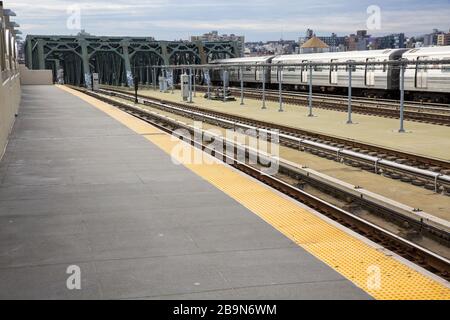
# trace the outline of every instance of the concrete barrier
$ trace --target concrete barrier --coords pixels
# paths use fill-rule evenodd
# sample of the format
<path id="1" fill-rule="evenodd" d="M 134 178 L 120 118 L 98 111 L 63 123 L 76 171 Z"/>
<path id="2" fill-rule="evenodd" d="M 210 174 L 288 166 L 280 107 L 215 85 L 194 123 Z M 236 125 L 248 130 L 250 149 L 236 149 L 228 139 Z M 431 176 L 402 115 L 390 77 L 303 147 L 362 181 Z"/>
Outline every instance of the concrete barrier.
<path id="1" fill-rule="evenodd" d="M 52 70 L 29 70 L 25 65 L 21 65 L 19 66 L 20 74 L 20 80 L 22 85 L 52 85 L 53 83 L 53 77 Z"/>
<path id="2" fill-rule="evenodd" d="M 9 134 L 10 134 L 16 115 L 17 115 L 21 97 L 20 80 L 19 73 L 7 77 L 2 75 L 0 78 L 0 147 L 0 159 L 2 158 L 7 144 Z"/>

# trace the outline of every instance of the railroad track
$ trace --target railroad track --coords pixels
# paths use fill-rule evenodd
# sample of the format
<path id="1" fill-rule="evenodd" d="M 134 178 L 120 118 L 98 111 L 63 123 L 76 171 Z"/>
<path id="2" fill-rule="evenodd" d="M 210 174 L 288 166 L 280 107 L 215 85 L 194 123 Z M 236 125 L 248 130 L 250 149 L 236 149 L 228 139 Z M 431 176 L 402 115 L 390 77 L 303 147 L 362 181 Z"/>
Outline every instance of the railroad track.
<path id="1" fill-rule="evenodd" d="M 407 120 L 438 125 L 450 126 L 450 106 L 442 104 L 428 103 L 406 102 L 404 109 L 404 118 Z M 398 119 L 400 111 L 399 101 L 393 100 L 383 100 L 353 97 L 352 100 L 352 112 L 361 114 Z M 347 97 L 334 95 L 320 94 L 314 94 L 313 97 L 314 108 L 346 112 L 348 111 L 348 106 Z M 283 92 L 283 102 L 295 105 L 307 106 L 308 102 L 308 95 L 303 93 L 293 92 Z M 260 100 L 262 99 L 262 91 L 259 89 L 245 88 L 244 93 L 245 98 Z M 269 101 L 279 101 L 279 94 L 277 90 L 273 90 L 267 89 L 265 95 L 265 99 Z M 231 94 L 236 97 L 240 97 L 240 88 L 230 87 Z M 197 85 L 196 90 L 203 92 L 207 92 L 207 87 Z"/>
<path id="2" fill-rule="evenodd" d="M 243 145 L 238 145 L 235 141 L 223 140 L 225 151 L 228 144 L 231 144 L 235 153 L 231 156 L 227 151 L 226 153 L 211 149 L 208 133 L 204 132 L 207 141 L 192 138 L 194 132 L 197 128 L 129 103 L 122 102 L 105 94 L 87 91 L 83 89 L 76 88 L 80 91 L 113 105 L 130 114 L 153 125 L 166 132 L 171 133 L 178 129 L 183 128 L 192 134 L 190 135 L 179 137 L 193 146 L 207 152 L 222 161 L 276 189 L 316 210 L 326 216 L 353 230 L 405 258 L 449 281 L 450 277 L 450 260 L 371 222 L 328 202 L 301 189 L 295 184 L 289 183 L 279 175 L 269 175 L 264 172 L 264 168 L 258 165 L 250 165 L 245 161 L 241 161 L 237 159 L 238 150 Z M 289 178 L 298 177 L 299 172 L 288 165 L 282 165 L 282 170 Z M 418 226 L 419 230 L 437 234 L 435 230 L 421 221 Z M 448 245 L 450 237 L 449 231 L 439 230 L 441 239 Z M 375 204 L 370 205 L 376 206 L 375 211 L 380 211 L 384 214 L 396 214 L 391 210 Z M 246 149 L 249 158 L 251 150 Z M 403 217 L 403 222 L 407 218 Z"/>
<path id="3" fill-rule="evenodd" d="M 450 105 L 441 103 L 430 102 L 420 101 L 405 101 L 404 105 L 405 109 L 411 108 L 411 110 L 417 110 L 435 112 L 450 113 Z M 378 106 L 387 105 L 389 106 L 394 105 L 396 106 L 400 104 L 400 100 L 369 97 L 352 96 L 352 102 L 373 104 Z M 346 100 L 348 97 L 344 95 L 323 93 L 319 93 L 315 92 L 317 93 L 313 93 L 313 98 L 323 99 Z M 308 98 L 308 93 L 303 92 L 299 91 L 293 91 L 283 90 L 283 95 L 303 98 L 304 99 Z M 261 93 L 261 89 L 251 88 L 245 88 L 245 90 Z M 278 94 L 278 90 L 268 89 L 267 92 L 279 95 Z M 240 87 L 232 87 L 232 89 L 240 92 Z M 205 86 L 201 86 L 203 90 L 203 88 L 208 88 Z"/>
<path id="4" fill-rule="evenodd" d="M 315 132 L 289 127 L 210 110 L 194 106 L 153 98 L 143 95 L 138 95 L 142 103 L 155 106 L 161 109 L 212 123 L 219 122 L 225 127 L 231 127 L 237 125 L 247 129 L 252 127 L 269 130 L 279 130 L 280 143 L 286 146 L 308 152 L 321 157 L 341 162 L 345 164 L 401 181 L 426 188 L 450 196 L 450 162 L 444 160 L 427 157 L 351 140 Z M 134 96 L 128 91 L 116 89 L 100 89 L 103 93 L 134 101 Z M 164 106 L 159 105 L 154 102 L 162 102 Z"/>

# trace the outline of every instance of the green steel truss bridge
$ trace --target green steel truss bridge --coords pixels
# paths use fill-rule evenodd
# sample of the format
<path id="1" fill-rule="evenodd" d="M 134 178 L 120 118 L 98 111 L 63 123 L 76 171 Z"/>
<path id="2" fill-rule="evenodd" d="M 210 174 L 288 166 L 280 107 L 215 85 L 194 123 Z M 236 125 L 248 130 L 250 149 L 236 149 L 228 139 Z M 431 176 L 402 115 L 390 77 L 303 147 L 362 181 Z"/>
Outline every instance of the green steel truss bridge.
<path id="1" fill-rule="evenodd" d="M 133 86 L 133 77 L 138 76 L 140 83 L 151 83 L 159 77 L 162 68 L 151 67 L 165 65 L 182 65 L 205 64 L 212 60 L 234 57 L 239 55 L 237 42 L 231 41 L 210 42 L 158 41 L 151 38 L 139 37 L 102 37 L 81 35 L 77 36 L 52 36 L 28 35 L 25 44 L 26 65 L 30 69 L 52 69 L 55 81 L 57 76 L 57 70 L 64 70 L 63 74 L 65 83 L 82 86 L 91 84 L 91 73 L 98 73 L 100 82 L 104 84 Z"/>

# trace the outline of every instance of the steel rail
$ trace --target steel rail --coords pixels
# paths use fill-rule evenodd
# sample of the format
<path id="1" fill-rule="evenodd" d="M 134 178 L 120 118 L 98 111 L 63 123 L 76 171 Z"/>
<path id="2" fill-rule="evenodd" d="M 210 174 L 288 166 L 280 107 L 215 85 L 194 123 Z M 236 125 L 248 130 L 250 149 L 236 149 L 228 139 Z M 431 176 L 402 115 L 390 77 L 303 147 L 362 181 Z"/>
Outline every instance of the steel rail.
<path id="1" fill-rule="evenodd" d="M 244 124 L 249 123 L 257 127 L 270 128 L 281 132 L 287 133 L 292 136 L 308 136 L 312 139 L 318 139 L 340 144 L 347 145 L 353 148 L 357 148 L 373 150 L 383 154 L 395 156 L 399 158 L 405 158 L 412 161 L 419 162 L 421 165 L 436 166 L 440 167 L 445 170 L 450 170 L 450 161 L 443 160 L 409 153 L 380 146 L 359 142 L 352 139 L 347 139 L 311 131 L 301 129 L 257 120 L 207 109 L 196 106 L 188 106 L 182 103 L 178 103 L 161 99 L 153 98 L 139 93 L 138 96 L 142 102 L 155 102 L 160 103 L 166 108 L 175 106 L 182 109 L 184 113 L 188 110 L 195 112 L 200 112 L 202 117 L 209 115 L 220 118 L 233 120 L 233 122 Z M 128 99 L 130 96 L 130 92 L 118 89 L 100 89 L 111 94 L 124 94 Z"/>
<path id="2" fill-rule="evenodd" d="M 446 113 L 450 113 L 450 105 L 448 104 L 431 102 L 415 101 L 407 100 L 409 101 L 405 101 L 405 109 L 409 108 L 416 109 L 420 112 L 425 110 L 428 111 L 433 111 Z M 398 111 L 399 107 L 399 100 L 375 98 L 358 96 L 352 96 L 352 101 L 356 103 L 365 104 L 374 104 L 377 106 L 394 106 Z M 348 99 L 347 95 L 320 93 L 315 92 L 312 96 L 315 99 L 326 99 L 338 101 L 343 101 L 343 99 Z M 304 91 L 297 91 L 283 90 L 283 98 L 300 98 L 306 101 L 309 97 L 308 93 Z M 261 93 L 261 88 L 246 87 L 244 91 L 246 93 Z M 266 89 L 266 94 L 277 94 L 278 98 L 278 90 Z M 229 90 L 234 91 L 242 90 L 237 87 L 229 87 Z M 204 91 L 206 86 L 199 85 L 198 88 Z M 147 88 L 148 86 L 140 83 L 140 87 Z M 301 83 L 300 86 L 308 86 L 308 83 Z M 179 84 L 174 86 L 179 89 Z M 211 90 L 214 87 L 210 87 Z"/>
<path id="3" fill-rule="evenodd" d="M 373 165 L 373 167 L 379 169 L 383 167 L 399 169 L 401 171 L 408 173 L 413 174 L 431 179 L 434 183 L 435 192 L 438 192 L 438 182 L 443 182 L 450 185 L 450 175 L 446 175 L 428 170 L 421 169 L 411 166 L 401 164 L 381 158 L 368 155 L 341 148 L 330 146 L 326 144 L 312 141 L 305 139 L 294 137 L 290 135 L 279 133 L 279 137 L 294 143 L 300 147 L 305 146 L 311 146 L 335 154 L 338 160 L 343 159 L 346 155 L 352 158 L 365 161 Z M 221 122 L 229 125 L 234 128 L 239 127 L 252 130 L 258 129 L 260 132 L 264 132 L 268 135 L 272 134 L 274 131 L 262 129 L 252 126 L 241 124 L 235 121 L 231 121 L 215 116 L 210 116 L 206 114 L 194 111 L 187 111 L 183 109 L 147 99 L 142 99 L 142 102 L 147 102 L 165 109 L 169 109 L 180 112 L 189 114 L 211 120 L 214 122 Z"/>
<path id="4" fill-rule="evenodd" d="M 450 189 L 450 176 L 442 173 L 422 169 L 412 166 L 402 164 L 382 158 L 356 152 L 340 147 L 335 147 L 322 143 L 312 141 L 306 138 L 300 138 L 287 134 L 280 133 L 279 137 L 288 142 L 293 144 L 299 149 L 303 150 L 310 147 L 325 152 L 338 162 L 353 160 L 370 166 L 376 175 L 382 170 L 392 171 L 404 174 L 412 175 L 418 178 L 427 179 L 435 192 L 439 193 L 441 189 L 445 188 Z M 219 125 L 221 123 L 233 128 L 239 127 L 252 130 L 259 129 L 260 133 L 264 131 L 269 135 L 272 131 L 263 129 L 235 121 L 231 121 L 219 116 L 212 116 L 205 113 L 186 109 L 182 107 L 170 106 L 171 103 L 154 101 L 147 98 L 140 98 L 141 103 L 155 106 L 163 110 L 171 110 L 176 113 L 184 115 L 188 114 L 192 118 L 197 117 L 203 120 L 207 119 L 211 123 Z M 130 100 L 132 99 L 130 95 L 123 93 L 117 96 Z M 99 91 L 110 94 L 110 91 L 102 89 Z"/>
<path id="5" fill-rule="evenodd" d="M 450 112 L 450 105 L 448 104 L 430 102 L 410 101 L 405 101 L 405 108 L 415 108 L 419 110 L 428 110 L 440 112 Z M 390 106 L 394 105 L 398 109 L 399 100 L 389 99 L 374 98 L 358 96 L 352 96 L 352 101 L 356 103 L 373 104 Z M 344 98 L 349 98 L 345 95 L 322 93 L 317 93 L 317 92 L 313 94 L 313 98 L 318 99 L 322 99 L 324 98 L 332 100 L 340 101 Z M 287 98 L 293 97 L 304 98 L 308 98 L 308 92 L 297 91 L 283 90 L 283 96 Z M 260 89 L 249 87 L 248 86 L 245 90 L 251 93 L 258 93 L 262 90 Z M 266 89 L 267 93 L 272 94 L 278 94 L 278 90 Z M 239 88 L 235 87 L 230 87 L 229 90 L 240 90 Z M 299 86 L 307 86 L 307 84 L 303 83 Z M 203 86 L 199 86 L 199 88 L 203 88 Z"/>
<path id="6" fill-rule="evenodd" d="M 450 126 L 450 106 L 447 108 L 437 108 L 424 105 L 412 106 L 414 105 L 406 105 L 404 113 L 405 119 L 412 121 L 423 122 L 441 125 Z M 365 100 L 357 98 L 352 98 L 352 111 L 355 113 L 394 118 L 399 118 L 399 106 L 393 102 L 380 102 L 372 100 Z M 313 95 L 316 108 L 339 111 L 343 112 L 347 112 L 348 97 L 344 97 L 328 96 L 324 95 L 318 96 Z M 305 104 L 308 103 L 308 95 L 304 94 L 282 93 L 283 101 L 292 104 L 306 106 Z M 260 90 L 247 90 L 244 91 L 244 97 L 252 99 L 261 100 Z M 279 101 L 280 95 L 273 90 L 266 90 L 265 95 L 265 100 L 275 101 Z M 231 93 L 240 94 L 240 90 L 234 88 L 230 88 Z M 204 91 L 204 86 L 198 86 L 198 90 Z"/>

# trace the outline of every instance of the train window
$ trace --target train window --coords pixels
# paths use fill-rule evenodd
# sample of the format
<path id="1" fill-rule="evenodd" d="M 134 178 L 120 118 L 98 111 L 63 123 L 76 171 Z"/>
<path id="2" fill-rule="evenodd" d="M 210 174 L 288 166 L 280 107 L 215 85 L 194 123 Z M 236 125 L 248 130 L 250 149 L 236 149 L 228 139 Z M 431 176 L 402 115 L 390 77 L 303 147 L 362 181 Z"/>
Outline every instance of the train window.
<path id="1" fill-rule="evenodd" d="M 442 72 L 450 72 L 450 64 L 443 64 L 441 68 Z M 442 58 L 445 60 L 450 60 L 450 57 L 445 57 L 447 58 Z"/>
<path id="2" fill-rule="evenodd" d="M 376 65 L 372 64 L 367 64 L 366 66 L 366 70 L 372 72 L 376 70 Z M 374 58 L 370 58 L 366 59 L 366 62 L 371 63 L 376 62 Z"/>
<path id="3" fill-rule="evenodd" d="M 423 60 L 427 60 L 428 58 L 429 57 L 421 56 L 423 57 L 418 57 L 417 60 L 417 68 L 418 70 L 422 70 L 426 71 L 428 68 L 429 67 L 425 64 L 420 64 L 420 61 Z"/>
<path id="4" fill-rule="evenodd" d="M 383 72 L 386 72 L 387 70 L 387 65 L 385 62 L 382 66 Z M 385 58 L 384 62 L 388 61 L 386 59 Z"/>
<path id="5" fill-rule="evenodd" d="M 352 72 L 355 72 L 356 70 L 356 65 L 352 65 Z M 348 72 L 348 65 L 345 65 L 345 71 Z M 346 62 L 356 62 L 353 60 L 349 60 Z"/>
<path id="6" fill-rule="evenodd" d="M 290 69 L 289 67 L 287 71 L 290 72 L 295 72 L 295 67 L 290 67 Z"/>
<path id="7" fill-rule="evenodd" d="M 314 67 L 314 71 L 322 71 L 323 70 L 323 66 L 315 65 Z"/>
<path id="8" fill-rule="evenodd" d="M 306 65 L 304 64 L 308 63 L 308 60 L 303 60 L 302 63 L 303 65 L 301 67 L 301 71 L 303 72 L 309 70 L 309 67 Z"/>
<path id="9" fill-rule="evenodd" d="M 251 66 L 247 66 L 246 68 L 245 66 L 245 71 L 251 71 L 252 70 Z"/>

